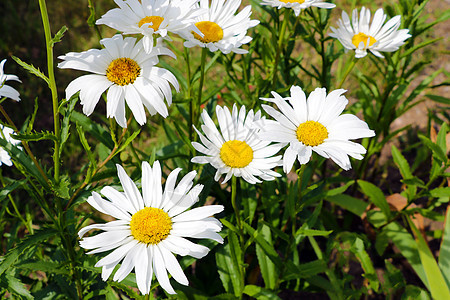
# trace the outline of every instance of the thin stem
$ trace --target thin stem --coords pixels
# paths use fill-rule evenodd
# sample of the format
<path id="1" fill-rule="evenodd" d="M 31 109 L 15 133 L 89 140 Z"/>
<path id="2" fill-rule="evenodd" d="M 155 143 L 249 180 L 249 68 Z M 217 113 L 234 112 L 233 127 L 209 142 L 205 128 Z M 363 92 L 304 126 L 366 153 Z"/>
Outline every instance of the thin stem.
<path id="1" fill-rule="evenodd" d="M 200 80 L 198 90 L 197 105 L 195 108 L 194 120 L 200 121 L 198 119 L 200 115 L 200 109 L 202 102 L 202 91 L 204 82 L 205 72 L 206 58 L 208 49 L 205 47 L 206 48 L 202 48 L 201 60 L 200 75 Z M 197 122 L 192 122 L 195 123 Z"/>
<path id="2" fill-rule="evenodd" d="M 93 172 L 91 178 L 107 163 L 117 154 L 116 152 L 119 148 L 122 141 L 125 135 L 132 120 L 133 116 L 132 114 L 131 114 L 127 122 L 127 127 L 122 129 L 122 133 L 117 143 L 114 147 L 109 155 L 105 160 L 101 162 Z M 81 190 L 89 183 L 88 181 L 84 181 L 80 187 L 76 190 L 66 205 L 64 209 L 65 210 L 69 209 L 68 208 Z"/>
<path id="3" fill-rule="evenodd" d="M 47 176 L 43 170 L 29 147 L 27 142 L 22 140 L 22 144 L 29 156 L 36 166 L 39 172 L 45 180 L 49 184 L 49 180 Z M 2 106 L 0 104 L 0 111 L 7 120 L 8 123 L 17 134 L 19 132 L 16 126 L 12 120 Z"/>
<path id="4" fill-rule="evenodd" d="M 191 76 L 190 63 L 189 48 L 185 47 L 184 48 L 184 54 L 186 63 L 187 83 L 188 88 L 187 93 L 185 96 L 189 101 L 189 115 L 190 117 L 188 121 L 189 139 L 190 141 L 194 141 L 194 131 L 193 127 L 194 123 L 194 104 L 192 94 Z M 188 172 L 192 171 L 193 167 L 193 165 L 191 161 L 189 161 Z M 196 155 L 194 154 L 196 153 L 192 152 L 192 156 Z"/>
<path id="5" fill-rule="evenodd" d="M 96 17 L 95 11 L 95 8 L 92 0 L 88 0 L 88 6 L 92 14 L 93 14 L 92 19 L 94 20 L 98 19 Z M 89 25 L 94 27 L 97 35 L 100 41 L 101 39 L 102 41 L 102 35 L 97 24 L 94 22 L 93 24 L 89 24 Z"/>
<path id="6" fill-rule="evenodd" d="M 272 83 L 272 90 L 274 90 L 276 85 L 277 77 L 278 65 L 282 49 L 283 49 L 284 39 L 285 34 L 287 26 L 289 19 L 289 9 L 285 9 L 284 19 L 281 27 L 279 36 L 277 46 L 274 64 L 273 66 Z"/>
<path id="7" fill-rule="evenodd" d="M 354 67 L 358 59 L 354 57 L 353 57 L 351 62 L 346 71 L 342 79 L 337 88 L 338 89 L 340 89 L 343 85 L 346 79 Z"/>
<path id="8" fill-rule="evenodd" d="M 59 106 L 56 83 L 54 73 L 53 45 L 47 9 L 45 0 L 39 0 L 39 3 L 46 41 L 47 57 L 47 62 L 49 83 L 49 87 L 51 91 L 52 96 L 52 100 L 54 123 L 54 133 L 56 137 L 55 146 L 53 157 L 54 163 L 54 177 L 56 182 L 59 182 L 60 162 L 60 135 L 59 112 Z"/>
<path id="9" fill-rule="evenodd" d="M 246 285 L 245 284 L 245 268 L 243 264 L 244 260 L 245 251 L 244 246 L 245 242 L 244 241 L 244 236 L 241 218 L 239 210 L 237 206 L 236 200 L 237 184 L 237 178 L 236 176 L 232 176 L 232 183 L 231 190 L 232 194 L 231 199 L 232 204 L 236 217 L 238 227 L 239 231 L 239 237 L 241 248 L 243 249 L 241 253 L 241 258 L 242 264 L 240 267 L 241 276 L 242 282 L 242 286 Z M 242 290 L 241 293 L 241 297 L 240 297 L 242 300 Z"/>

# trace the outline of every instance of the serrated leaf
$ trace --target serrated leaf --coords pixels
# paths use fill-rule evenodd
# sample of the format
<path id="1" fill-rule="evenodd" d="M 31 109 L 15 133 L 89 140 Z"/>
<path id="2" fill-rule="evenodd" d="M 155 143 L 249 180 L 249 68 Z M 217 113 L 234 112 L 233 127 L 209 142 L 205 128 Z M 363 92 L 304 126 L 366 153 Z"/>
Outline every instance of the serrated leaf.
<path id="1" fill-rule="evenodd" d="M 4 257 L 4 258 L 0 263 L 0 275 L 4 273 L 7 270 L 14 265 L 14 264 L 25 251 L 29 248 L 43 242 L 47 240 L 51 237 L 57 234 L 57 231 L 51 228 L 48 228 L 44 230 L 35 231 L 34 234 L 30 235 L 26 237 L 14 248 L 8 251 Z"/>
<path id="2" fill-rule="evenodd" d="M 24 62 L 20 59 L 18 57 L 12 56 L 13 59 L 22 67 L 30 73 L 42 79 L 43 79 L 49 86 L 50 82 L 47 76 L 42 73 L 40 69 L 33 66 Z"/>
<path id="3" fill-rule="evenodd" d="M 51 181 L 51 188 L 55 193 L 56 196 L 66 200 L 70 198 L 70 179 L 65 176 L 59 179 L 61 180 L 58 182 Z"/>
<path id="4" fill-rule="evenodd" d="M 88 158 L 91 163 L 93 167 L 96 167 L 96 160 L 94 155 L 91 150 L 90 146 L 85 136 L 85 134 L 83 128 L 77 123 L 76 122 L 76 127 L 80 141 L 82 145 L 88 156 Z"/>
<path id="5" fill-rule="evenodd" d="M 38 270 L 51 274 L 62 274 L 69 275 L 70 271 L 66 268 L 66 264 L 64 263 L 49 261 L 36 261 L 34 262 L 29 262 L 19 263 L 15 265 L 15 267 L 21 269 L 25 269 L 33 271 Z"/>
<path id="6" fill-rule="evenodd" d="M 70 124 L 70 117 L 78 100 L 78 96 L 76 93 L 68 102 L 68 104 L 64 112 L 64 116 L 63 120 L 61 124 L 60 143 L 60 154 L 61 154 L 64 148 L 64 146 L 69 136 Z"/>
<path id="7" fill-rule="evenodd" d="M 373 184 L 362 180 L 358 180 L 358 184 L 362 190 L 364 194 L 368 196 L 370 201 L 382 211 L 388 219 L 390 218 L 391 214 L 388 202 L 387 202 L 386 198 L 381 190 Z"/>
<path id="8" fill-rule="evenodd" d="M 26 287 L 24 283 L 22 283 L 19 279 L 15 277 L 10 275 L 5 275 L 8 287 L 8 290 L 10 293 L 18 295 L 27 299 L 34 299 L 34 298 L 31 294 Z"/>
<path id="9" fill-rule="evenodd" d="M 68 27 L 64 25 L 62 27 L 49 42 L 50 47 L 53 47 L 54 44 L 60 42 L 65 33 L 68 29 Z"/>
<path id="10" fill-rule="evenodd" d="M 42 132 L 38 133 L 38 132 L 27 134 L 15 133 L 17 134 L 12 135 L 13 138 L 17 140 L 25 141 L 29 142 L 30 141 L 53 140 L 51 141 L 57 142 L 57 138 L 52 132 L 46 131 L 47 132 Z"/>

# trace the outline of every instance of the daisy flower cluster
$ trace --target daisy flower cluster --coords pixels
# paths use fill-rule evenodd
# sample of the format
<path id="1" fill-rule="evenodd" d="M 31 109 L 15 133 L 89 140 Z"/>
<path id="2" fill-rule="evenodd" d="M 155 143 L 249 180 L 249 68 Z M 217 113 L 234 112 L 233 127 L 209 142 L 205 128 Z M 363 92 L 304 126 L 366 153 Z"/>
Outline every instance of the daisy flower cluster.
<path id="1" fill-rule="evenodd" d="M 180 88 L 175 77 L 170 71 L 157 67 L 160 55 L 167 55 L 176 59 L 175 55 L 163 45 L 163 40 L 171 41 L 169 33 L 176 34 L 186 39 L 185 47 L 206 47 L 213 52 L 219 50 L 226 54 L 231 52 L 247 53 L 241 46 L 250 42 L 252 38 L 246 35 L 248 29 L 257 25 L 260 21 L 250 20 L 251 7 L 247 6 L 235 16 L 242 0 L 206 0 L 118 0 L 114 0 L 118 7 L 107 12 L 95 23 L 106 25 L 121 32 L 123 35 L 138 34 L 143 36 L 139 41 L 132 37 L 123 38 L 121 34 L 100 41 L 104 49 L 93 49 L 79 53 L 69 53 L 59 57 L 63 61 L 57 66 L 89 72 L 94 74 L 81 76 L 70 83 L 66 90 L 66 98 L 68 99 L 78 92 L 83 111 L 87 116 L 92 113 L 102 94 L 107 90 L 107 118 L 114 118 L 121 127 L 127 127 L 125 102 L 140 125 L 146 124 L 145 107 L 152 116 L 157 113 L 166 118 L 168 114 L 167 106 L 171 106 L 172 98 L 171 86 L 178 92 Z"/>

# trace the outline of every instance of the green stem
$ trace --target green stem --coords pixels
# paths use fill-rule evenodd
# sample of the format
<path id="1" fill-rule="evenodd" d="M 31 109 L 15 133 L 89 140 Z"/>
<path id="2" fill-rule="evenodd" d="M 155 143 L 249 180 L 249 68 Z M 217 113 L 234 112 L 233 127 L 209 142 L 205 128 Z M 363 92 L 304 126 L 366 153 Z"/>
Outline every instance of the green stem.
<path id="1" fill-rule="evenodd" d="M 39 0 L 39 3 L 46 41 L 47 57 L 47 61 L 49 84 L 52 96 L 52 100 L 54 123 L 54 133 L 56 137 L 55 146 L 53 157 L 54 163 L 54 177 L 56 182 L 59 182 L 60 162 L 60 132 L 58 100 L 57 90 L 54 72 L 53 46 L 51 33 L 50 26 L 46 4 L 45 0 Z"/>
<path id="2" fill-rule="evenodd" d="M 197 122 L 193 122 L 194 124 L 198 122 L 199 122 L 200 113 L 200 109 L 202 102 L 202 93 L 205 75 L 205 71 L 206 59 L 208 49 L 205 47 L 206 48 L 202 48 L 201 60 L 200 75 L 200 80 L 198 90 L 197 105 L 195 108 L 194 120 L 198 121 Z"/>
<path id="3" fill-rule="evenodd" d="M 194 141 L 194 131 L 193 127 L 195 123 L 194 114 L 194 104 L 192 94 L 191 73 L 190 67 L 190 63 L 189 48 L 185 47 L 184 48 L 184 53 L 186 65 L 187 80 L 187 84 L 188 88 L 185 98 L 189 100 L 189 115 L 190 117 L 188 121 L 189 139 L 190 141 Z M 192 171 L 193 167 L 193 163 L 189 160 L 188 171 Z M 191 155 L 194 156 L 195 154 L 194 149 L 193 151 L 191 147 L 192 152 Z"/>
<path id="4" fill-rule="evenodd" d="M 337 88 L 338 89 L 340 89 L 343 85 L 346 79 L 351 72 L 355 65 L 358 59 L 354 57 L 353 57 L 351 62 L 347 69 L 346 70 L 344 75 L 342 79 Z"/>
<path id="5" fill-rule="evenodd" d="M 282 48 L 283 50 L 284 38 L 287 26 L 289 19 L 289 14 L 290 10 L 289 9 L 285 9 L 284 19 L 281 27 L 280 32 L 278 39 L 277 47 L 276 52 L 275 59 L 273 67 L 272 82 L 272 90 L 274 90 L 276 86 L 277 76 L 278 66 L 281 54 Z"/>
<path id="6" fill-rule="evenodd" d="M 331 283 L 333 287 L 335 294 L 336 292 L 337 299 L 344 299 L 343 297 L 343 293 L 335 274 L 334 273 L 331 269 L 327 269 L 325 272 Z M 323 253 L 320 248 L 313 236 L 308 236 L 308 238 L 315 253 L 319 260 L 323 260 L 324 258 Z"/>
<path id="7" fill-rule="evenodd" d="M 239 231 L 239 239 L 242 250 L 240 259 L 241 259 L 242 264 L 240 267 L 242 286 L 246 285 L 245 284 L 245 273 L 244 260 L 245 252 L 244 245 L 245 243 L 243 230 L 241 218 L 239 210 L 237 206 L 236 200 L 237 186 L 237 178 L 236 176 L 232 176 L 232 183 L 231 190 L 232 194 L 231 199 L 232 204 L 236 217 L 236 219 Z M 241 292 L 240 299 L 242 299 L 242 290 Z"/>

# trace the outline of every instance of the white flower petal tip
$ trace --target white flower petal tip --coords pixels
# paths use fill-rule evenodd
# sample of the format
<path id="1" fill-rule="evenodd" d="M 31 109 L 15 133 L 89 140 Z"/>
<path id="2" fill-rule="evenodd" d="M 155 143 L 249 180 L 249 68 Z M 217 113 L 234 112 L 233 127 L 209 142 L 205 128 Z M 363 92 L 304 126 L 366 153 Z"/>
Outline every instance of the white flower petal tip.
<path id="1" fill-rule="evenodd" d="M 296 16 L 298 16 L 303 8 L 304 9 L 311 7 L 314 7 L 330 9 L 336 7 L 336 5 L 331 3 L 323 2 L 323 0 L 308 0 L 300 1 L 290 0 L 292 1 L 286 0 L 283 1 L 279 0 L 262 0 L 261 5 L 266 5 L 274 7 L 277 7 L 278 9 L 283 8 L 289 8 L 293 9 Z"/>
<path id="2" fill-rule="evenodd" d="M 238 13 L 236 13 L 241 4 L 241 0 L 218 0 L 202 1 L 196 5 L 203 12 L 195 18 L 194 23 L 195 30 L 191 29 L 179 33 L 186 41 L 183 46 L 190 48 L 197 46 L 208 49 L 212 52 L 219 50 L 225 54 L 232 52 L 239 54 L 244 54 L 249 52 L 240 46 L 248 43 L 253 39 L 247 35 L 248 29 L 258 25 L 259 21 L 250 19 L 251 11 L 251 5 L 247 6 Z"/>
<path id="3" fill-rule="evenodd" d="M 154 0 L 129 0 L 125 1 L 121 0 L 114 0 L 119 7 L 110 10 L 95 22 L 98 25 L 103 24 L 119 31 L 126 35 L 131 34 L 142 34 L 144 37 L 143 45 L 147 53 L 151 53 L 153 46 L 153 36 L 156 35 L 168 40 L 170 40 L 168 33 L 180 34 L 180 32 L 189 31 L 193 31 L 194 18 L 202 12 L 197 5 L 198 0 L 170 0 L 166 1 Z"/>
<path id="4" fill-rule="evenodd" d="M 121 264 L 112 279 L 116 281 L 122 281 L 134 268 L 136 275 L 137 286 L 142 294 L 149 294 L 153 275 L 155 274 L 160 286 L 170 294 L 176 294 L 170 283 L 168 275 L 181 284 L 188 285 L 188 281 L 174 255 L 189 255 L 196 258 L 201 258 L 208 254 L 209 248 L 191 242 L 188 238 L 200 239 L 206 238 L 222 243 L 223 239 L 218 233 L 222 228 L 222 224 L 212 216 L 223 211 L 224 207 L 220 205 L 211 205 L 190 209 L 198 200 L 198 196 L 202 189 L 201 185 L 193 185 L 193 180 L 197 172 L 191 172 L 184 176 L 176 186 L 176 179 L 181 169 L 176 169 L 168 175 L 164 189 L 161 184 L 162 178 L 161 164 L 157 161 L 151 166 L 146 162 L 142 162 L 142 194 L 132 180 L 121 166 L 117 165 L 118 175 L 124 192 L 118 191 L 108 186 L 100 190 L 107 200 L 94 191 L 86 202 L 102 213 L 111 215 L 118 220 L 102 224 L 93 224 L 82 228 L 79 232 L 80 238 L 93 229 L 102 230 L 102 233 L 89 237 L 84 237 L 80 242 L 81 247 L 89 250 L 88 255 L 103 252 L 111 252 L 96 263 L 95 267 L 102 267 L 102 279 L 106 280 L 111 276 L 117 264 Z"/>
<path id="5" fill-rule="evenodd" d="M 4 139 L 8 143 L 14 146 L 16 146 L 21 143 L 20 142 L 19 140 L 15 140 L 11 135 L 15 133 L 13 129 L 8 127 L 6 127 L 0 124 L 0 139 Z M 0 166 L 4 165 L 8 166 L 12 166 L 13 162 L 10 155 L 9 154 L 4 148 L 0 146 Z M 22 149 L 21 147 L 17 147 L 18 149 Z"/>
<path id="6" fill-rule="evenodd" d="M 0 63 L 0 98 L 5 97 L 19 102 L 21 100 L 19 92 L 10 86 L 5 84 L 6 81 L 12 80 L 16 81 L 21 82 L 19 78 L 15 75 L 11 75 L 7 74 L 4 73 L 4 66 L 6 62 L 6 59 L 3 59 Z"/>
<path id="7" fill-rule="evenodd" d="M 208 114 L 205 109 L 201 115 L 204 125 L 200 128 L 204 131 L 204 135 L 194 127 L 199 136 L 201 143 L 192 142 L 193 147 L 203 155 L 192 158 L 191 162 L 204 164 L 209 163 L 216 169 L 215 180 L 218 181 L 225 174 L 222 184 L 227 182 L 232 176 L 241 177 L 251 184 L 260 183 L 264 180 L 273 180 L 280 175 L 271 169 L 281 165 L 281 156 L 275 156 L 281 149 L 284 146 L 280 144 L 272 144 L 259 138 L 260 127 L 258 122 L 265 122 L 261 117 L 260 112 L 255 113 L 251 109 L 247 114 L 244 106 L 239 111 L 236 105 L 234 105 L 231 113 L 226 107 L 216 106 L 216 114 L 219 126 L 219 130 L 216 126 Z"/>
<path id="8" fill-rule="evenodd" d="M 89 72 L 94 74 L 84 75 L 72 81 L 66 88 L 66 98 L 68 99 L 79 91 L 79 97 L 85 114 L 89 116 L 94 110 L 102 94 L 106 91 L 107 105 L 106 109 L 108 118 L 114 117 L 117 123 L 123 128 L 127 127 L 127 123 L 125 103 L 128 105 L 136 121 L 141 125 L 146 123 L 145 106 L 151 115 L 158 113 L 164 117 L 168 115 L 167 105 L 171 105 L 172 99 L 171 85 L 178 91 L 179 86 L 175 76 L 169 71 L 155 66 L 158 62 L 158 55 L 168 55 L 174 57 L 173 53 L 159 42 L 153 47 L 149 54 L 144 51 L 141 40 L 137 42 L 135 38 L 130 37 L 124 38 L 119 34 L 111 38 L 107 38 L 100 41 L 106 47 L 100 50 L 94 49 L 79 53 L 71 53 L 58 57 L 64 61 L 58 64 L 58 68 L 80 70 Z"/>
<path id="9" fill-rule="evenodd" d="M 361 160 L 366 152 L 364 147 L 350 140 L 376 136 L 375 132 L 369 129 L 368 124 L 351 114 L 341 114 L 349 102 L 342 94 L 346 91 L 342 89 L 332 91 L 327 95 L 325 88 L 317 88 L 307 97 L 299 86 L 292 86 L 290 97 L 282 98 L 276 94 L 275 98 L 267 99 L 277 105 L 278 110 L 269 105 L 262 105 L 263 109 L 275 120 L 265 120 L 258 137 L 266 141 L 290 144 L 283 156 L 283 169 L 285 173 L 289 173 L 293 166 L 296 159 L 302 164 L 309 162 L 313 151 L 326 158 L 330 158 L 344 170 L 349 170 L 351 166 L 349 156 Z"/>
<path id="10" fill-rule="evenodd" d="M 367 56 L 367 50 L 370 50 L 376 56 L 381 58 L 385 57 L 379 52 L 393 52 L 399 49 L 405 42 L 411 36 L 408 29 L 399 29 L 401 22 L 401 16 L 396 16 L 392 18 L 385 23 L 387 16 L 381 8 L 376 11 L 371 22 L 371 14 L 369 10 L 363 6 L 358 17 L 358 9 L 354 9 L 352 15 L 352 23 L 347 13 L 342 12 L 342 17 L 338 22 L 338 28 L 330 27 L 331 31 L 330 36 L 338 39 L 346 50 L 355 50 L 355 58 L 361 58 Z"/>

